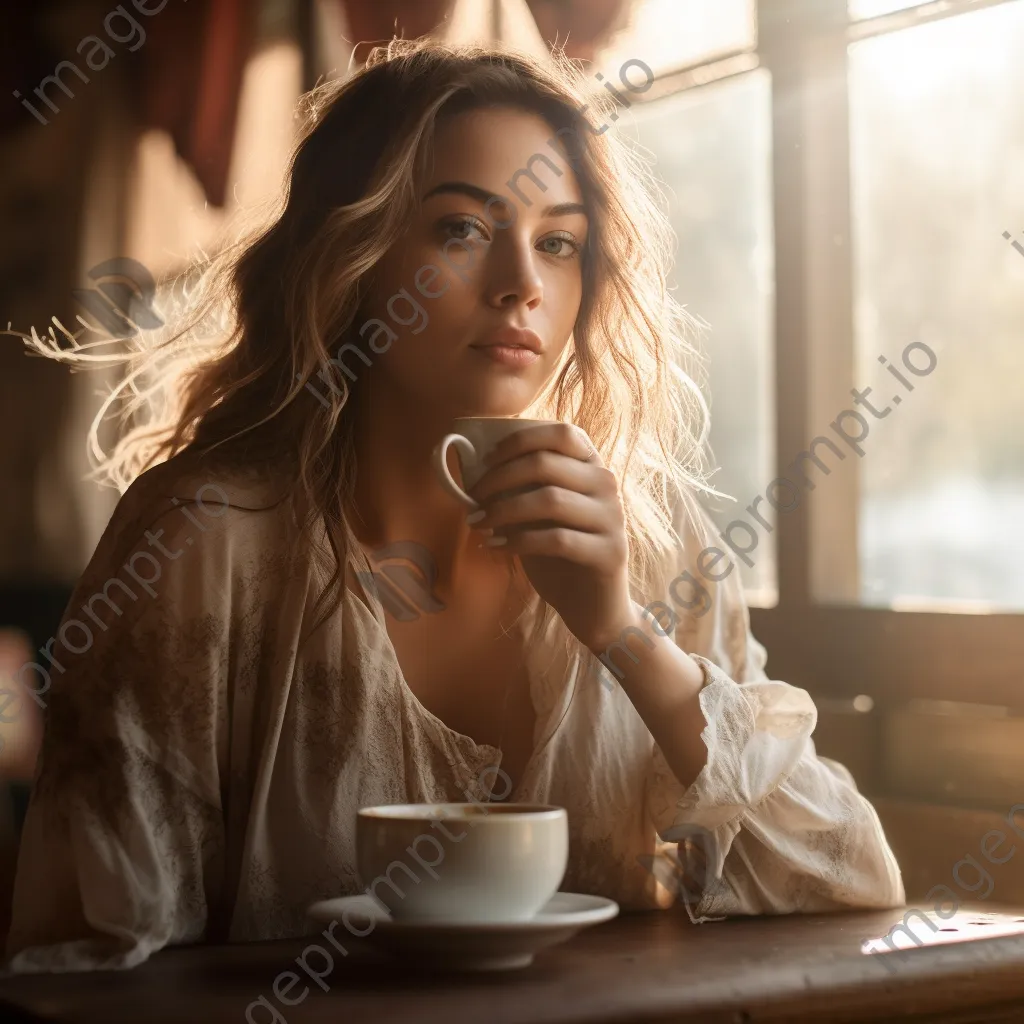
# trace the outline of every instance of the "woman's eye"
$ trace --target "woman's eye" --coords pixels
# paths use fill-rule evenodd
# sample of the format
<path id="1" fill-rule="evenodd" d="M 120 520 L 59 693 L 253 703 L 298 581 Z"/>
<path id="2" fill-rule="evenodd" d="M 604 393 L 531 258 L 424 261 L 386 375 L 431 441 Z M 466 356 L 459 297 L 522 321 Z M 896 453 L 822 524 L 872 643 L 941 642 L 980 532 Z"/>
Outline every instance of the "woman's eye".
<path id="1" fill-rule="evenodd" d="M 546 254 L 559 258 L 572 258 L 578 255 L 580 250 L 578 243 L 570 237 L 558 236 L 550 236 L 538 242 L 538 248 Z"/>
<path id="2" fill-rule="evenodd" d="M 442 226 L 442 230 L 446 237 L 466 240 L 474 235 L 483 239 L 483 233 L 477 222 L 466 218 L 462 218 L 445 222 Z"/>

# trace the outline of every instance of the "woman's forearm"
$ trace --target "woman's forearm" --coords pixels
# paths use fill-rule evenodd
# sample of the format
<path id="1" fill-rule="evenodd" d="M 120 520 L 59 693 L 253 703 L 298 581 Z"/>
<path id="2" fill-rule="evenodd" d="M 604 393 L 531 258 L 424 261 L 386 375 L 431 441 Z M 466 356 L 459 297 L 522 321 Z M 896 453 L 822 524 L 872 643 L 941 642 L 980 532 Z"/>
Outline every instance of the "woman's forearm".
<path id="1" fill-rule="evenodd" d="M 613 666 L 620 683 L 661 749 L 666 761 L 680 783 L 685 786 L 692 785 L 707 761 L 708 751 L 701 735 L 707 723 L 699 703 L 699 694 L 706 680 L 701 666 L 676 644 L 671 636 L 660 636 L 649 621 L 644 621 L 638 606 L 633 621 L 627 623 L 618 635 L 590 645 L 591 651 L 609 667 Z"/>

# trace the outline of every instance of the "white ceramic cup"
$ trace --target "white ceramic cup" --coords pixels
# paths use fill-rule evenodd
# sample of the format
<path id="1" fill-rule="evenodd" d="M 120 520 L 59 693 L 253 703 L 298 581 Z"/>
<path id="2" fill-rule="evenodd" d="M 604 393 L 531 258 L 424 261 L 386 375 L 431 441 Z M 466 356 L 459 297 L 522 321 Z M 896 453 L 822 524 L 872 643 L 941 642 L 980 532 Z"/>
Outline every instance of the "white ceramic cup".
<path id="1" fill-rule="evenodd" d="M 568 827 L 566 809 L 550 805 L 449 803 L 393 805 L 364 808 L 358 811 L 356 833 L 357 865 L 362 887 L 387 908 L 394 919 L 443 921 L 447 923 L 494 923 L 530 920 L 557 891 L 565 873 L 568 857 Z"/>
<path id="2" fill-rule="evenodd" d="M 486 469 L 483 460 L 505 438 L 526 428 L 552 423 L 556 421 L 524 419 L 509 417 L 468 417 L 455 419 L 456 432 L 446 435 L 435 448 L 433 454 L 433 465 L 442 485 L 455 497 L 475 509 L 480 506 L 456 483 L 447 465 L 448 449 L 454 445 L 459 456 L 463 482 L 466 487 L 472 488 L 481 477 Z"/>

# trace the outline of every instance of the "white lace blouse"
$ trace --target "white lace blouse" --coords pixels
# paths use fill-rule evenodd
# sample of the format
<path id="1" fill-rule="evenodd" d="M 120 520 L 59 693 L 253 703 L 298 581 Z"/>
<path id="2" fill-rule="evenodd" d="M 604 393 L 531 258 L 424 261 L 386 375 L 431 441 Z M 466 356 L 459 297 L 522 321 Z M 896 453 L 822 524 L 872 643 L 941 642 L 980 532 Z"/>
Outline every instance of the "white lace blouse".
<path id="1" fill-rule="evenodd" d="M 266 506 L 270 489 L 256 472 L 214 475 L 174 460 L 141 476 L 123 496 L 70 602 L 50 655 L 45 738 L 21 845 L 8 950 L 12 971 L 130 968 L 169 943 L 266 939 L 307 934 L 306 907 L 316 900 L 362 891 L 355 870 L 354 820 L 361 806 L 403 802 L 461 801 L 482 795 L 477 779 L 493 780 L 502 753 L 450 729 L 422 706 L 403 679 L 378 600 L 355 584 L 331 619 L 307 637 L 327 574 L 312 544 L 293 561 L 298 527 L 284 505 L 258 513 L 227 506 Z M 736 572 L 708 587 L 712 609 L 702 616 L 684 612 L 668 593 L 672 577 L 688 568 L 702 545 L 691 537 L 666 570 L 664 591 L 638 600 L 662 599 L 681 616 L 675 640 L 702 665 L 707 764 L 690 787 L 680 785 L 621 686 L 601 685 L 596 658 L 569 654 L 555 641 L 528 649 L 530 691 L 536 714 L 534 752 L 510 800 L 559 804 L 568 810 L 571 857 L 561 889 L 610 896 L 626 909 L 669 907 L 681 897 L 696 921 L 731 915 L 897 906 L 905 899 L 900 874 L 875 812 L 841 764 L 817 756 L 812 738 L 817 712 L 808 693 L 764 675 L 765 651 L 752 637 Z M 703 886 L 689 885 L 697 849 L 664 841 L 704 831 Z"/>

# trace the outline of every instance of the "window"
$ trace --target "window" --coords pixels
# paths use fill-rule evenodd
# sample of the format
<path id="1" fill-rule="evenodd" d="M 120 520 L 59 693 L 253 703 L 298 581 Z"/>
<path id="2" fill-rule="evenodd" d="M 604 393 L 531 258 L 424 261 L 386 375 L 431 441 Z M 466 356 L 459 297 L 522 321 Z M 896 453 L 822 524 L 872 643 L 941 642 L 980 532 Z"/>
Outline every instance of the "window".
<path id="1" fill-rule="evenodd" d="M 1024 216 L 1004 225 L 1004 219 L 1024 212 L 1019 175 L 1007 172 L 1024 154 L 1024 120 L 1020 115 L 1024 70 L 1016 57 L 1024 51 L 1024 3 L 1009 3 L 858 42 L 850 47 L 852 198 L 855 263 L 855 336 L 858 377 L 881 376 L 886 402 L 899 392 L 913 416 L 886 434 L 886 445 L 862 463 L 860 540 L 861 600 L 874 605 L 1024 608 L 1024 447 L 1019 396 L 1010 381 L 1024 381 L 1024 347 L 1019 338 L 1024 316 L 1023 260 L 1002 238 L 1003 228 L 1024 226 Z M 874 364 L 878 353 L 899 354 L 908 343 L 920 346 L 910 356 L 922 370 L 935 359 L 935 371 L 916 381 L 913 393 Z"/>
<path id="2" fill-rule="evenodd" d="M 880 709 L 917 698 L 1017 706 L 1024 645 L 1024 441 L 1016 393 L 1024 375 L 1024 197 L 1016 187 L 1024 169 L 1024 123 L 1019 114 L 1024 74 L 1014 57 L 1024 51 L 1024 0 L 844 0 L 662 3 L 639 0 L 632 23 L 595 63 L 614 67 L 614 55 L 644 59 L 656 73 L 656 85 L 634 106 L 632 131 L 662 179 L 679 242 L 673 285 L 689 310 L 707 322 L 716 485 L 738 500 L 714 513 L 742 518 L 745 504 L 791 470 L 808 449 L 824 457 L 802 482 L 798 501 L 759 532 L 759 562 L 744 573 L 755 631 L 771 652 L 771 674 L 813 689 L 819 698 L 871 695 Z M 857 412 L 870 432 L 861 445 Z"/>
<path id="3" fill-rule="evenodd" d="M 865 19 L 880 16 L 922 5 L 922 0 L 849 0 L 849 14 L 852 19 Z"/>
<path id="4" fill-rule="evenodd" d="M 702 345 L 709 362 L 708 400 L 712 411 L 710 444 L 720 468 L 711 482 L 738 502 L 715 501 L 706 507 L 720 529 L 724 529 L 742 507 L 774 477 L 773 326 L 773 250 L 771 204 L 771 82 L 766 71 L 756 70 L 698 89 L 683 91 L 641 110 L 636 117 L 637 139 L 656 159 L 653 169 L 669 191 L 671 220 L 679 240 L 671 286 L 678 299 L 707 324 Z M 768 536 L 740 567 L 751 603 L 770 605 L 775 603 L 776 577 L 774 541 Z"/>
<path id="5" fill-rule="evenodd" d="M 614 38 L 599 59 L 599 67 L 616 67 L 633 58 L 643 60 L 657 74 L 674 71 L 683 67 L 752 48 L 756 45 L 756 16 L 754 0 L 637 0 L 632 9 L 628 26 Z"/>
<path id="6" fill-rule="evenodd" d="M 615 67 L 630 59 L 643 60 L 658 77 L 657 100 L 638 105 L 619 130 L 640 146 L 669 198 L 669 215 L 679 243 L 670 287 L 679 301 L 705 326 L 700 343 L 708 362 L 709 379 L 706 396 L 712 408 L 711 446 L 717 469 L 711 483 L 734 500 L 712 499 L 705 504 L 720 530 L 771 480 L 774 460 L 773 342 L 773 264 L 771 160 L 771 79 L 752 52 L 757 42 L 756 4 L 750 0 L 642 0 L 633 7 L 630 23 L 595 60 L 595 68 Z M 750 603 L 772 606 L 776 598 L 776 565 L 774 537 L 762 538 L 741 571 Z"/>

